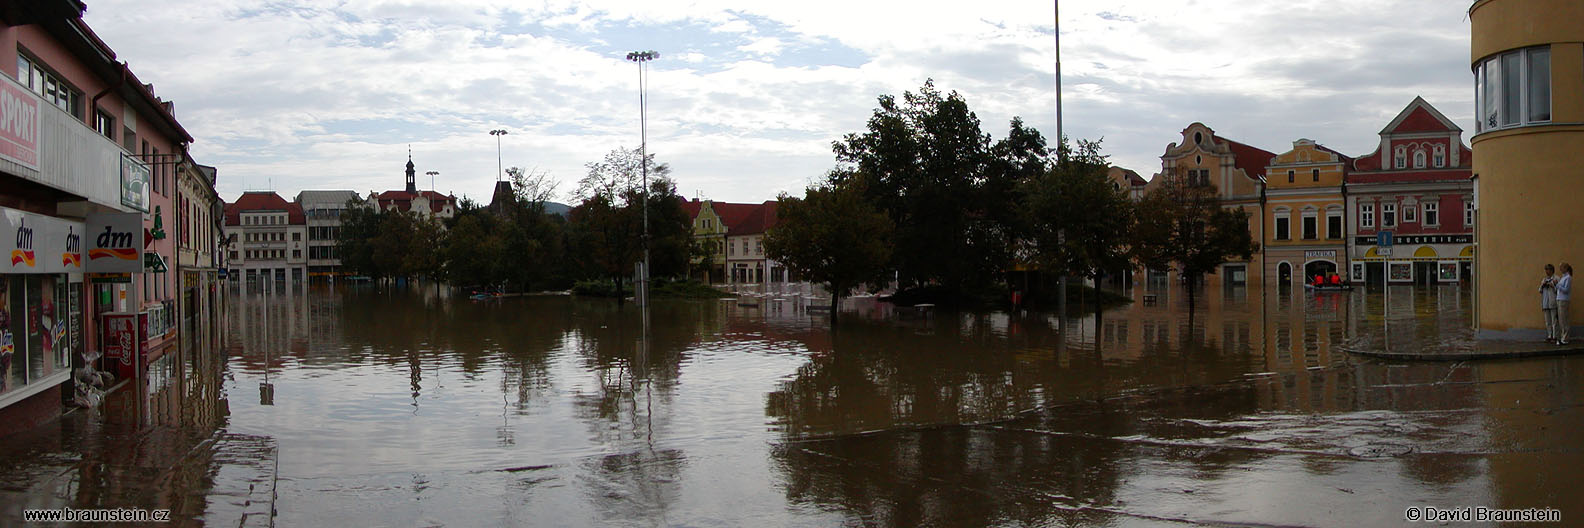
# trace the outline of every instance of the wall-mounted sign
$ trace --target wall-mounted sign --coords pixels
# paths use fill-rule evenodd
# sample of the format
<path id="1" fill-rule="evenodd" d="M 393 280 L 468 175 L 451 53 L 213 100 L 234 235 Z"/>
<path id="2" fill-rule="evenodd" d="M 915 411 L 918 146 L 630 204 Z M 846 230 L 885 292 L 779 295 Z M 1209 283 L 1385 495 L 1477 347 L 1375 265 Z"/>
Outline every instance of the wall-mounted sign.
<path id="1" fill-rule="evenodd" d="M 84 226 L 80 223 L 8 208 L 0 208 L 0 272 L 13 273 L 59 273 L 82 271 L 81 234 Z"/>
<path id="2" fill-rule="evenodd" d="M 9 77 L 4 75 L 5 81 L 0 83 L 0 157 L 34 170 L 39 170 L 40 102 L 36 95 Z"/>
<path id="3" fill-rule="evenodd" d="M 85 271 L 95 273 L 143 273 L 142 220 L 142 213 L 109 213 L 89 216 L 86 223 L 87 255 Z"/>
<path id="4" fill-rule="evenodd" d="M 1337 257 L 1337 250 L 1307 250 L 1305 253 L 1305 259 L 1333 259 Z"/>
<path id="5" fill-rule="evenodd" d="M 121 204 L 146 213 L 149 209 L 150 203 L 150 182 L 151 172 L 148 166 L 139 160 L 129 155 L 123 154 L 120 161 L 121 191 Z"/>
<path id="6" fill-rule="evenodd" d="M 1401 235 L 1395 236 L 1393 242 L 1398 245 L 1449 244 L 1469 244 L 1473 242 L 1472 234 L 1452 234 L 1450 235 Z M 1355 240 L 1356 245 L 1363 246 L 1371 246 L 1384 247 L 1379 244 L 1378 236 L 1358 236 Z"/>

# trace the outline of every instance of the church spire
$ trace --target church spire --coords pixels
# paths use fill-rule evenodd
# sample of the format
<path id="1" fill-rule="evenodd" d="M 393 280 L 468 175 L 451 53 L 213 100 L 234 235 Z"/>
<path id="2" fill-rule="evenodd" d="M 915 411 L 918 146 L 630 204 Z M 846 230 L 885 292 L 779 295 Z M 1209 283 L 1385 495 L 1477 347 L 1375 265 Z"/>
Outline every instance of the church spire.
<path id="1" fill-rule="evenodd" d="M 405 176 L 406 178 L 406 192 L 411 193 L 416 193 L 415 168 L 412 158 L 411 148 L 409 143 L 409 158 L 406 164 Z"/>

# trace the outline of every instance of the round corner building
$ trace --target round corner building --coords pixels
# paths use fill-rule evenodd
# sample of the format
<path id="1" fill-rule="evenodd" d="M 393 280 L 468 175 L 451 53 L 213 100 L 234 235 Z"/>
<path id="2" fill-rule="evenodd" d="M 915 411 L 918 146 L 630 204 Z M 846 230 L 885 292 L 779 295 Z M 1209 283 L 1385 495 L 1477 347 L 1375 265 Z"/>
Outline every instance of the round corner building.
<path id="1" fill-rule="evenodd" d="M 1541 340 L 1544 327 L 1537 290 L 1545 263 L 1584 266 L 1584 0 L 1477 0 L 1471 6 L 1471 65 L 1475 80 L 1477 123 L 1472 141 L 1475 193 L 1476 237 L 1476 320 L 1480 338 Z M 1574 308 L 1566 324 L 1577 328 L 1584 324 L 1584 308 Z"/>

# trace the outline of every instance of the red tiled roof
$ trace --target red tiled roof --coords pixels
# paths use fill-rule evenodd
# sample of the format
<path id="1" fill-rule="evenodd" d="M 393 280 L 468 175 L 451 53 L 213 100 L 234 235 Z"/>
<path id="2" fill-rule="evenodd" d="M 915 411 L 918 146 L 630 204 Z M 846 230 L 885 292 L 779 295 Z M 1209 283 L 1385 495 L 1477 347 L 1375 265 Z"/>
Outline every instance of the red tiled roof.
<path id="1" fill-rule="evenodd" d="M 432 213 L 438 213 L 442 211 L 447 203 L 453 201 L 454 197 L 449 196 L 433 191 L 420 191 L 414 194 L 403 190 L 389 190 L 379 194 L 376 198 L 381 209 L 388 208 L 393 202 L 399 210 L 405 212 L 411 210 L 411 201 L 419 195 L 430 199 L 430 208 Z"/>
<path id="2" fill-rule="evenodd" d="M 244 193 L 236 202 L 226 203 L 224 207 L 225 224 L 231 226 L 241 225 L 240 216 L 241 212 L 258 211 L 284 211 L 289 213 L 288 218 L 288 224 L 306 224 L 306 217 L 300 205 L 287 201 L 274 192 L 270 191 L 250 191 Z"/>
<path id="3" fill-rule="evenodd" d="M 776 210 L 778 201 L 767 201 L 760 204 L 741 204 L 747 205 L 751 208 L 745 218 L 740 222 L 728 223 L 728 235 L 746 235 L 762 233 L 775 226 L 777 222 Z"/>
<path id="4" fill-rule="evenodd" d="M 1216 135 L 1215 138 L 1226 143 L 1230 148 L 1235 157 L 1235 166 L 1244 170 L 1249 179 L 1262 180 L 1265 174 L 1265 168 L 1270 165 L 1276 154 L 1242 143 Z"/>
<path id="5" fill-rule="evenodd" d="M 690 219 L 696 219 L 702 208 L 702 202 L 696 199 L 690 200 L 679 197 L 678 198 L 684 211 Z"/>

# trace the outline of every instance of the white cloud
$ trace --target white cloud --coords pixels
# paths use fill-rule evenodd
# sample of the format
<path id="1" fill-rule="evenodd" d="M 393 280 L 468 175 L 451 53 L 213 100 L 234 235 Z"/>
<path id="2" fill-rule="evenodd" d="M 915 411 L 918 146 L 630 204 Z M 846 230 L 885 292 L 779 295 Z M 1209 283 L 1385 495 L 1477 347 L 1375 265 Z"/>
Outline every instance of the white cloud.
<path id="1" fill-rule="evenodd" d="M 863 127 L 878 95 L 916 89 L 927 78 L 966 97 L 988 131 L 1000 138 L 1014 114 L 1053 137 L 1055 108 L 1050 4 L 1013 2 L 938 3 L 921 10 L 916 2 L 730 2 L 723 0 L 493 2 L 480 0 L 348 0 L 334 4 L 100 0 L 93 3 L 86 20 L 144 80 L 177 104 L 182 122 L 196 138 L 195 157 L 220 167 L 223 197 L 270 180 L 286 195 L 305 187 L 398 188 L 409 141 L 421 172 L 439 170 L 440 189 L 486 198 L 495 175 L 493 127 L 512 130 L 501 144 L 505 165 L 537 166 L 570 183 L 609 149 L 638 144 L 636 69 L 621 56 L 628 49 L 658 49 L 663 58 L 651 64 L 650 142 L 654 151 L 673 165 L 680 187 L 720 199 L 755 202 L 798 187 L 831 166 L 830 142 Z M 1379 127 L 1417 94 L 1424 96 L 1454 120 L 1467 121 L 1472 113 L 1467 76 L 1468 30 L 1463 6 L 1438 0 L 1341 1 L 1310 7 L 1283 2 L 1233 3 L 1073 0 L 1062 4 L 1065 124 L 1069 137 L 1104 137 L 1115 162 L 1150 174 L 1162 149 L 1188 122 L 1201 121 L 1230 137 L 1279 151 L 1297 137 L 1311 137 L 1349 154 L 1367 152 Z"/>

